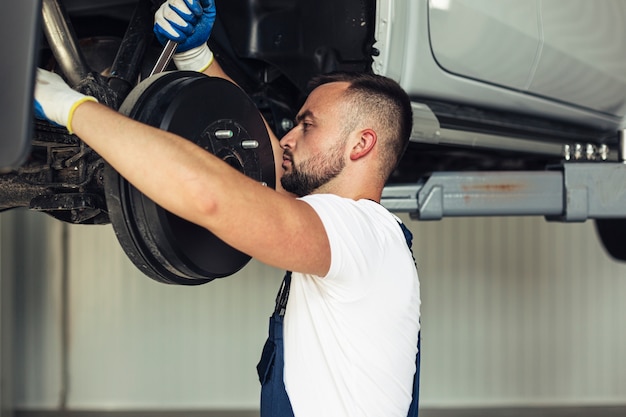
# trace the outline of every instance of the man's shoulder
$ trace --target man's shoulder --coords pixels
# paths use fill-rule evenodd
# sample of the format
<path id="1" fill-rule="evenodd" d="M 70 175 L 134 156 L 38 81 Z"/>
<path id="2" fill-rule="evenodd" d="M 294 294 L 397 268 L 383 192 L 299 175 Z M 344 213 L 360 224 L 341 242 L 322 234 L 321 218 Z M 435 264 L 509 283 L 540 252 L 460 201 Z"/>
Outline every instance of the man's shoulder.
<path id="1" fill-rule="evenodd" d="M 351 198 L 329 193 L 325 193 L 323 194 L 312 194 L 298 198 L 301 200 L 314 203 L 314 202 L 318 201 L 322 204 L 345 206 L 351 206 L 365 210 L 391 214 L 387 209 L 375 201 L 370 199 L 360 199 L 356 200 Z"/>
<path id="2" fill-rule="evenodd" d="M 312 194 L 301 199 L 311 205 L 326 226 L 334 225 L 333 228 L 345 231 L 350 230 L 354 235 L 358 227 L 363 233 L 369 231 L 369 234 L 377 235 L 390 233 L 395 234 L 400 232 L 399 222 L 401 223 L 400 219 L 380 204 L 372 200 L 365 199 L 355 200 L 332 194 Z M 365 229 L 363 225 L 369 225 Z"/>

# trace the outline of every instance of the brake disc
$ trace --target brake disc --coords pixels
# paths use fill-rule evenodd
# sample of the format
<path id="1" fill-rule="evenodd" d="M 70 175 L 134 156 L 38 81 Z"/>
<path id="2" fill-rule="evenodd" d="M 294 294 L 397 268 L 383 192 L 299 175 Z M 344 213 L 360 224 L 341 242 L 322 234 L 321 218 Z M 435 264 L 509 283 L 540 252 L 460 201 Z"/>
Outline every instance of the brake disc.
<path id="1" fill-rule="evenodd" d="M 121 106 L 120 112 L 136 120 L 180 135 L 219 157 L 244 174 L 270 187 L 275 188 L 275 165 L 270 140 L 260 113 L 247 95 L 238 87 L 227 81 L 193 72 L 167 72 L 152 77 L 136 86 Z M 108 165 L 105 170 L 105 193 L 109 216 L 117 238 L 128 257 L 144 274 L 157 281 L 170 284 L 197 285 L 235 273 L 248 263 L 250 257 L 226 244 L 207 230 L 180 218 L 160 207 L 135 188 Z"/>

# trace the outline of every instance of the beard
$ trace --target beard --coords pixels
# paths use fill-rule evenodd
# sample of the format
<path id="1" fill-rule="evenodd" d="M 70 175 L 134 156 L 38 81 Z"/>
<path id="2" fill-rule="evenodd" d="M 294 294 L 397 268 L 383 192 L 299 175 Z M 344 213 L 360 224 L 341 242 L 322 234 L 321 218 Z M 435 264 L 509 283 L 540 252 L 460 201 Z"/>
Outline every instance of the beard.
<path id="1" fill-rule="evenodd" d="M 288 150 L 284 151 L 286 155 L 290 157 L 292 162 L 292 167 L 291 172 L 285 173 L 281 179 L 281 185 L 287 191 L 299 197 L 303 197 L 312 193 L 339 175 L 345 166 L 345 162 L 343 155 L 345 144 L 340 142 L 326 154 L 319 154 L 314 156 L 307 160 L 302 162 L 297 167 L 293 160 L 292 155 Z"/>

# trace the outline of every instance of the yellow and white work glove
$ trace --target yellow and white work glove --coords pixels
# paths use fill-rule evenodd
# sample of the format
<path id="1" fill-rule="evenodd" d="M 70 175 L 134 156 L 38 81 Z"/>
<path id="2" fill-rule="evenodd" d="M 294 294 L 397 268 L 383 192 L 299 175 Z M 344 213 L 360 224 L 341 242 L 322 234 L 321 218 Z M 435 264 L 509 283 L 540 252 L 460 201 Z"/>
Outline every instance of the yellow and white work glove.
<path id="1" fill-rule="evenodd" d="M 213 54 L 207 45 L 216 16 L 214 0 L 167 0 L 155 13 L 154 33 L 159 41 L 163 46 L 169 40 L 176 42 L 178 46 L 173 58 L 174 63 L 179 70 L 186 70 L 202 72 L 208 68 L 213 61 Z"/>
<path id="2" fill-rule="evenodd" d="M 88 96 L 74 90 L 66 84 L 64 80 L 57 74 L 38 68 L 37 70 L 34 96 L 35 116 L 39 119 L 45 120 L 59 126 L 66 127 L 70 133 L 73 133 L 71 124 L 74 112 L 78 105 L 86 101 L 97 101 L 95 97 Z"/>

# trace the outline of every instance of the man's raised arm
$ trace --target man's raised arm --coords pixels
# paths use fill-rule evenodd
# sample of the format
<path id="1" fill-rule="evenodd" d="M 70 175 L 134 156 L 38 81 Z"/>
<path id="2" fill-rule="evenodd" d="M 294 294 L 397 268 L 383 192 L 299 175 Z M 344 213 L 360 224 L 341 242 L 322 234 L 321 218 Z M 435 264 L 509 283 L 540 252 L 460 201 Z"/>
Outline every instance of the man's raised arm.
<path id="1" fill-rule="evenodd" d="M 234 80 L 227 74 L 215 59 L 207 44 L 216 15 L 214 0 L 169 0 L 162 4 L 155 14 L 154 32 L 159 42 L 164 45 L 170 40 L 178 43 L 177 51 L 173 57 L 174 63 L 179 70 L 187 70 L 201 72 L 209 76 L 222 78 L 236 84 Z M 282 173 L 281 163 L 282 159 L 282 151 L 277 137 L 264 119 L 272 146 L 276 168 L 276 190 L 285 194 L 289 194 L 283 189 L 279 180 Z"/>
<path id="2" fill-rule="evenodd" d="M 324 276 L 330 267 L 330 249 L 327 235 L 319 217 L 307 203 L 266 187 L 233 168 L 219 158 L 180 136 L 135 121 L 73 90 L 58 75 L 39 69 L 37 75 L 35 94 L 35 105 L 37 117 L 65 126 L 83 140 L 134 186 L 163 208 L 185 219 L 208 229 L 230 245 L 265 263 L 279 268 Z M 213 3 L 208 0 L 189 0 L 189 5 Z M 187 3 L 183 0 L 168 0 L 169 3 Z M 220 70 L 217 66 L 209 72 Z"/>

